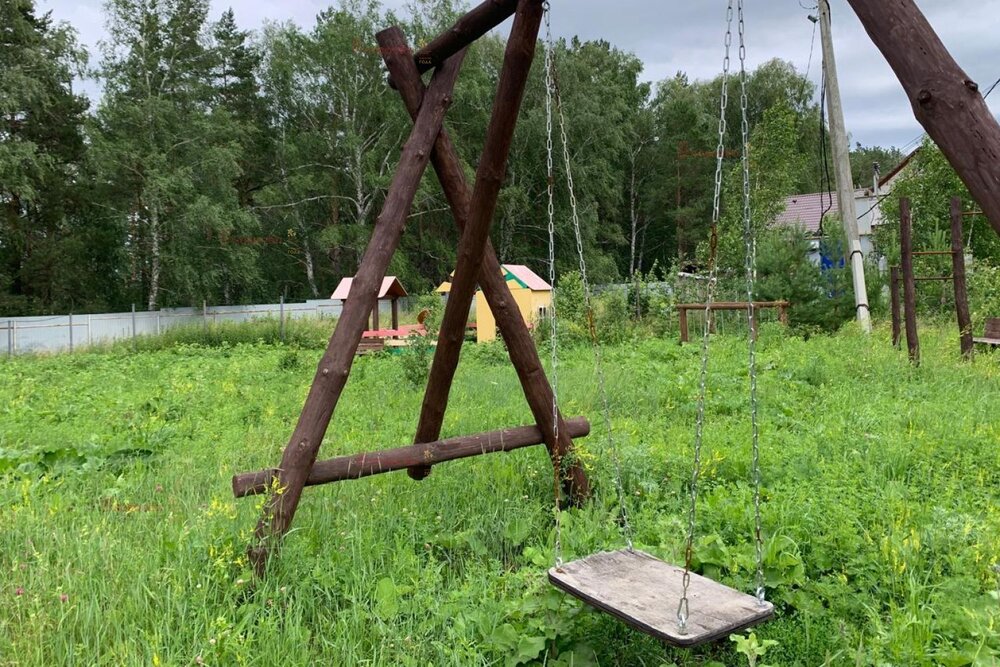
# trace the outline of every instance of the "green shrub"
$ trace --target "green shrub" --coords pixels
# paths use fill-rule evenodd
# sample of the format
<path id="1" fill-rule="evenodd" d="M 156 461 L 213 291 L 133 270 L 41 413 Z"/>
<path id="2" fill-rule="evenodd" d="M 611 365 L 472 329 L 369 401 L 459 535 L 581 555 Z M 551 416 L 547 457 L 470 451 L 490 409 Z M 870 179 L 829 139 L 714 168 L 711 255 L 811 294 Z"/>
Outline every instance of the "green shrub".
<path id="1" fill-rule="evenodd" d="M 1000 268 L 983 262 L 977 262 L 968 272 L 968 286 L 970 311 L 972 318 L 974 332 L 981 331 L 986 319 L 993 317 L 1000 317 Z"/>
<path id="2" fill-rule="evenodd" d="M 834 331 L 855 316 L 854 293 L 850 268 L 842 267 L 822 270 L 809 260 L 809 241 L 801 231 L 793 228 L 774 228 L 763 235 L 758 244 L 756 298 L 763 301 L 786 300 L 791 303 L 790 324 L 797 331 L 808 334 L 823 331 Z M 870 306 L 877 310 L 882 299 L 882 279 L 873 265 L 866 270 L 867 288 Z M 839 239 L 824 240 L 824 254 L 837 256 Z"/>

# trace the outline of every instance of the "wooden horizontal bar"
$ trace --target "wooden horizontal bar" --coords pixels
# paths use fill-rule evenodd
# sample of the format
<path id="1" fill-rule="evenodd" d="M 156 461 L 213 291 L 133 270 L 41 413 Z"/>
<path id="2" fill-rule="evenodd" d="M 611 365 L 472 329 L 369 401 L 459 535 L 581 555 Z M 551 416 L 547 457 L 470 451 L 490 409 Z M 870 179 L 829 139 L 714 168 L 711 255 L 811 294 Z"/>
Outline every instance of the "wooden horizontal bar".
<path id="1" fill-rule="evenodd" d="M 508 451 L 540 444 L 546 440 L 536 424 L 458 437 L 386 450 L 339 457 L 315 462 L 307 479 L 306 486 L 311 486 L 370 476 L 408 468 L 418 465 L 429 465 L 484 454 Z M 266 492 L 278 475 L 277 468 L 234 475 L 232 482 L 234 496 L 238 498 Z M 578 417 L 566 420 L 567 431 L 571 438 L 586 437 L 590 432 L 590 424 L 586 418 Z"/>
<path id="2" fill-rule="evenodd" d="M 674 307 L 678 310 L 704 310 L 708 307 L 713 310 L 743 310 L 747 309 L 747 302 L 716 302 L 708 306 L 708 304 L 678 304 Z M 761 301 L 759 302 L 753 302 L 755 308 L 786 308 L 790 306 L 790 302 L 786 301 Z"/>
<path id="3" fill-rule="evenodd" d="M 943 255 L 952 255 L 954 251 L 949 250 L 945 251 L 916 251 L 912 253 L 915 256 L 920 256 Z"/>
<path id="4" fill-rule="evenodd" d="M 517 7 L 517 0 L 486 0 L 457 20 L 453 26 L 414 53 L 414 58 L 419 71 L 424 72 L 435 67 L 485 34 L 514 14 Z"/>
<path id="5" fill-rule="evenodd" d="M 946 281 L 953 280 L 953 276 L 939 276 L 917 277 L 912 278 L 915 281 Z"/>

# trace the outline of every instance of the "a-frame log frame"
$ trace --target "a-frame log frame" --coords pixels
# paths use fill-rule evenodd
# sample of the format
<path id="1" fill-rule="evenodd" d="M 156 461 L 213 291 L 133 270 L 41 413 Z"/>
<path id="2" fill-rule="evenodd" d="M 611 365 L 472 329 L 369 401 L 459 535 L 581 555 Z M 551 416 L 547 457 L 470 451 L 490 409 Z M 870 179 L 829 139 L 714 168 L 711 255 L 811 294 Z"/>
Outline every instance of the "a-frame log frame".
<path id="1" fill-rule="evenodd" d="M 465 277 L 474 290 L 477 278 L 503 337 L 533 416 L 546 438 L 546 445 L 555 462 L 559 462 L 572 448 L 571 438 L 561 415 L 553 407 L 553 391 L 546 377 L 530 333 L 502 275 L 501 266 L 487 235 L 485 239 L 478 275 L 470 270 Z M 415 443 L 431 442 L 439 437 L 451 384 L 463 342 L 465 325 L 471 301 L 471 293 L 466 303 L 459 303 L 455 293 L 460 272 L 456 269 L 448 306 L 442 323 L 434 361 L 423 403 Z M 376 36 L 390 74 L 410 114 L 415 118 L 425 93 L 425 88 L 401 30 L 392 27 Z M 435 145 L 431 160 L 450 206 L 459 231 L 464 233 L 469 217 L 469 204 L 473 195 L 466 181 L 461 162 L 446 130 L 442 130 Z M 581 466 L 570 460 L 565 472 L 564 485 L 567 496 L 576 500 L 589 494 L 587 478 Z M 419 480 L 429 474 L 430 466 L 410 468 L 410 476 Z M 558 419 L 558 428 L 553 428 L 553 419 Z"/>
<path id="2" fill-rule="evenodd" d="M 488 238 L 533 57 L 542 16 L 542 0 L 487 0 L 415 56 L 400 57 L 385 48 L 386 61 L 398 81 L 403 98 L 415 122 L 403 151 L 380 214 L 343 311 L 318 368 L 297 425 L 275 472 L 279 491 L 268 498 L 247 554 L 258 575 L 263 575 L 272 546 L 289 529 L 304 488 L 310 479 L 320 446 L 346 382 L 370 312 L 376 306 L 379 286 L 398 244 L 420 180 L 431 156 L 461 232 L 454 278 L 417 432 L 417 444 L 437 441 L 464 334 L 464 324 L 479 279 L 507 343 L 539 432 L 549 449 L 558 475 L 564 455 L 570 451 L 574 428 L 569 428 L 555 409 L 552 392 L 526 326 L 508 290 Z M 484 150 L 471 194 L 452 144 L 443 131 L 443 120 L 467 45 L 513 14 L 517 8 L 505 55 Z M 589 490 L 583 468 L 574 463 L 563 483 L 576 500 L 585 497 Z M 381 41 L 399 42 L 408 54 L 398 32 L 389 30 L 379 36 Z M 418 71 L 435 67 L 431 83 L 425 90 Z M 411 475 L 420 479 L 427 471 L 410 463 Z M 553 438 L 557 418 L 559 438 Z"/>

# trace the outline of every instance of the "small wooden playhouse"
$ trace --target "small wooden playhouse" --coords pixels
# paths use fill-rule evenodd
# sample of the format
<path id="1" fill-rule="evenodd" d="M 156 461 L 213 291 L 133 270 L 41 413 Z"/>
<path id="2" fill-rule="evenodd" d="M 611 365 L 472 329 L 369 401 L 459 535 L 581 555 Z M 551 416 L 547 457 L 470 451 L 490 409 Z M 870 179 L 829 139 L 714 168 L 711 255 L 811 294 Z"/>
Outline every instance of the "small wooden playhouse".
<path id="1" fill-rule="evenodd" d="M 552 304 L 552 287 L 526 265 L 502 264 L 501 271 L 509 289 L 526 323 L 531 328 L 544 316 Z M 495 340 L 497 336 L 497 326 L 482 289 L 476 291 L 475 299 L 477 342 L 481 343 Z M 451 289 L 450 278 L 436 289 L 437 293 L 448 294 Z"/>

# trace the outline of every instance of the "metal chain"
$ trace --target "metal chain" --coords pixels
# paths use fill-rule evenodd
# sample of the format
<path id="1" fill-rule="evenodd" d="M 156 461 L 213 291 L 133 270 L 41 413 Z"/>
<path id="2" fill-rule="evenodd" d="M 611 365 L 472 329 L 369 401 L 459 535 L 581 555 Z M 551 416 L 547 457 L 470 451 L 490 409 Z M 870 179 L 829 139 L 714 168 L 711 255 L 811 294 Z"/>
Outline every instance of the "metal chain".
<path id="1" fill-rule="evenodd" d="M 717 250 L 723 168 L 725 152 L 726 119 L 733 17 L 734 13 L 733 0 L 728 1 L 727 14 L 718 135 L 709 256 L 709 269 L 704 317 L 694 445 L 694 457 L 690 489 L 690 501 L 688 519 L 688 531 L 685 549 L 685 566 L 682 585 L 682 596 L 679 602 L 677 612 L 678 630 L 682 635 L 686 632 L 688 619 L 690 615 L 688 595 L 696 524 L 697 491 L 700 471 L 705 415 L 706 392 L 712 307 L 717 283 Z"/>
<path id="2" fill-rule="evenodd" d="M 553 58 L 547 58 L 548 73 L 552 85 L 551 92 L 554 98 L 558 118 L 564 165 L 571 212 L 571 217 L 576 244 L 579 266 L 584 292 L 584 302 L 588 323 L 588 328 L 595 361 L 595 371 L 606 430 L 607 442 L 613 463 L 615 484 L 623 535 L 628 550 L 633 552 L 633 532 L 626 504 L 619 451 L 612 424 L 602 354 L 595 327 L 592 294 L 588 277 L 579 215 L 568 142 L 566 121 L 558 81 L 551 34 L 547 17 L 546 23 L 547 53 L 553 53 Z M 550 170 L 550 193 L 552 179 Z"/>
<path id="3" fill-rule="evenodd" d="M 745 266 L 749 333 L 748 338 L 748 364 L 752 435 L 752 461 L 755 547 L 756 553 L 755 593 L 759 604 L 764 605 L 765 593 L 763 567 L 763 541 L 760 503 L 761 474 L 759 456 L 759 437 L 756 356 L 756 334 L 757 325 L 754 301 L 754 289 L 756 266 L 756 246 L 751 214 L 749 155 L 749 132 L 744 9 L 744 0 L 738 0 L 738 20 L 741 104 L 743 201 L 743 219 L 745 250 Z"/>
<path id="4" fill-rule="evenodd" d="M 552 54 L 552 41 L 550 19 L 550 5 L 547 0 L 543 3 L 546 31 L 546 40 L 544 62 L 546 97 L 545 101 L 546 121 L 546 141 L 548 240 L 549 279 L 551 285 L 555 285 L 555 277 L 554 172 L 552 103 L 554 86 Z M 551 358 L 553 442 L 557 444 L 559 435 L 558 384 L 558 346 L 556 303 L 553 297 L 549 312 Z M 556 567 L 561 567 L 563 563 L 561 537 L 562 530 L 561 511 L 561 494 L 560 485 L 562 473 L 561 458 L 557 452 L 553 470 L 554 494 L 555 534 L 554 555 Z"/>

